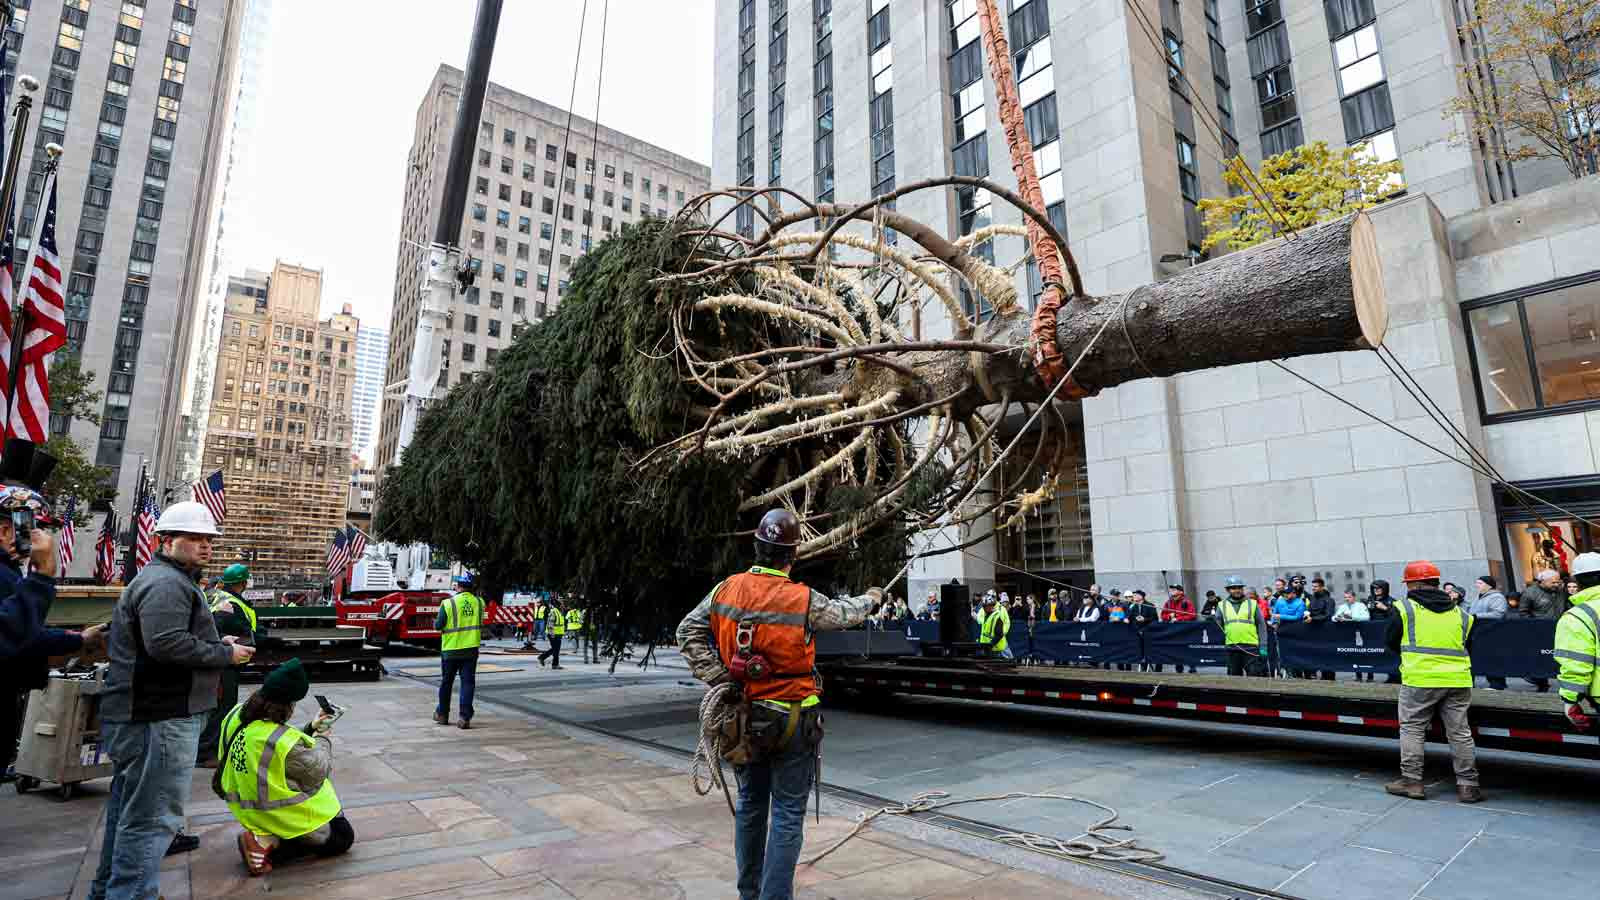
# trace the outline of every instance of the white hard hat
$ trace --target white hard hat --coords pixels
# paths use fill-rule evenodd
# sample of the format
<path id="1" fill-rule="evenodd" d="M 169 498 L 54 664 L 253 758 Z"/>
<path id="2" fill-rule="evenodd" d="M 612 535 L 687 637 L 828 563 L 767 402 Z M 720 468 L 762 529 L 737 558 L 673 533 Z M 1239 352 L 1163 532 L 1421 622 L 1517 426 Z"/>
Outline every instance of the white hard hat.
<path id="1" fill-rule="evenodd" d="M 182 501 L 169 506 L 160 516 L 155 527 L 156 534 L 180 533 L 217 536 L 221 535 L 210 512 L 202 503 L 195 501 Z"/>
<path id="2" fill-rule="evenodd" d="M 1580 554 L 1575 558 L 1571 566 L 1570 573 L 1575 576 L 1581 574 L 1595 573 L 1600 572 L 1600 552 L 1591 551 Z"/>

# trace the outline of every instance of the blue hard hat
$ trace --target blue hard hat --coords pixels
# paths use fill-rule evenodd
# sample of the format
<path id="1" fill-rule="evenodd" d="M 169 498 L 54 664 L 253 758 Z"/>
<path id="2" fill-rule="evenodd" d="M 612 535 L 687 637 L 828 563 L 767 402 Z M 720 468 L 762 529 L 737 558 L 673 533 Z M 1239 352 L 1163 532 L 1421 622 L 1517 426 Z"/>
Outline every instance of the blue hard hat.
<path id="1" fill-rule="evenodd" d="M 471 573 L 454 576 L 454 583 L 462 585 L 471 584 L 473 580 Z"/>
<path id="2" fill-rule="evenodd" d="M 1241 588 L 1246 587 L 1245 581 L 1237 575 L 1233 576 L 1229 576 L 1224 583 L 1227 588 L 1239 587 Z"/>

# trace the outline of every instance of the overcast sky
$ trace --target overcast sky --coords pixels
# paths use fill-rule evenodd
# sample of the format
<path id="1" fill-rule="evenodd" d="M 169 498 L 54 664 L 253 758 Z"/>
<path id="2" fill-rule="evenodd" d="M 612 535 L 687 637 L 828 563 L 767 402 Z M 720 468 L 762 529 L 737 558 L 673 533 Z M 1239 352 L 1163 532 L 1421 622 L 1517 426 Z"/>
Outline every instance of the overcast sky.
<path id="1" fill-rule="evenodd" d="M 227 220 L 233 266 L 269 269 L 275 258 L 324 269 L 324 311 L 349 300 L 362 320 L 388 327 L 405 169 L 416 109 L 440 62 L 464 68 L 476 0 L 274 0 L 271 38 L 265 52 L 252 158 L 233 178 Z M 710 160 L 713 0 L 610 0 L 604 79 L 598 114 L 599 122 L 707 164 Z M 560 107 L 568 107 L 583 0 L 505 0 L 491 73 L 494 82 Z M 589 0 L 575 105 L 579 115 L 594 115 L 603 0 Z"/>

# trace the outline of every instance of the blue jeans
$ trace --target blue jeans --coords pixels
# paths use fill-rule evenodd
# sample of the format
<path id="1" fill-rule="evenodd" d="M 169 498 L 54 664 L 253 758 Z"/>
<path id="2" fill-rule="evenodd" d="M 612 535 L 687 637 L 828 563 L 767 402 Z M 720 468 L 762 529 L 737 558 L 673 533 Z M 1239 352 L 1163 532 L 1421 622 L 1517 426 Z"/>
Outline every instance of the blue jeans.
<path id="1" fill-rule="evenodd" d="M 205 713 L 153 722 L 102 722 L 102 746 L 114 762 L 114 775 L 105 810 L 105 830 L 99 864 L 88 895 L 93 900 L 145 900 L 159 895 L 159 866 L 172 840 L 183 824 L 184 808 L 188 802 L 199 737 L 209 714 Z"/>
<path id="2" fill-rule="evenodd" d="M 536 620 L 533 629 L 533 640 L 543 639 L 545 635 L 546 623 L 542 620 Z"/>
<path id="3" fill-rule="evenodd" d="M 442 675 L 436 713 L 447 719 L 450 714 L 450 693 L 459 673 L 460 679 L 459 704 L 461 718 L 470 721 L 474 712 L 472 703 L 475 689 L 475 678 L 478 655 L 475 650 L 470 656 L 441 657 Z"/>
<path id="4" fill-rule="evenodd" d="M 792 900 L 795 871 L 803 841 L 804 818 L 814 770 L 814 750 L 796 733 L 785 748 L 775 755 L 758 763 L 734 767 L 738 783 L 735 843 L 740 900 Z"/>

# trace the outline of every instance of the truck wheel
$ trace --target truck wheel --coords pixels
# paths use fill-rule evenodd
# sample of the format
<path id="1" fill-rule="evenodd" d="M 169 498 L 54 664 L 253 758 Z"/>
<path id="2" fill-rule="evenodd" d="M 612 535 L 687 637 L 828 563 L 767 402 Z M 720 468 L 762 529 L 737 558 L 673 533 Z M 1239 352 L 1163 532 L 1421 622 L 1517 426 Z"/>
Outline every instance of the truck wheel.
<path id="1" fill-rule="evenodd" d="M 14 783 L 15 789 L 19 796 L 35 789 L 40 785 L 40 781 L 32 776 L 22 775 L 17 775 Z"/>
<path id="2" fill-rule="evenodd" d="M 74 796 L 75 792 L 76 784 L 72 783 L 64 783 L 59 786 L 56 793 L 59 800 L 63 802 L 68 801 Z"/>

